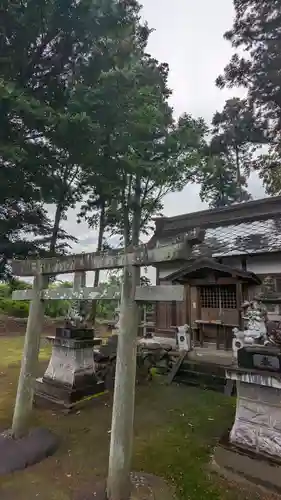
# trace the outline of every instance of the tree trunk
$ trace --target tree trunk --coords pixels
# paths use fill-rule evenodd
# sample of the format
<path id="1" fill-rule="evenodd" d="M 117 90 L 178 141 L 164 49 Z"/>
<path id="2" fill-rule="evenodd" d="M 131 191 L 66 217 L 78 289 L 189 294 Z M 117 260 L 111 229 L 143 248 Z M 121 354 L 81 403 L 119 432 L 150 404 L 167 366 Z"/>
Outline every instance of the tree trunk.
<path id="1" fill-rule="evenodd" d="M 33 290 L 35 296 L 31 302 L 25 338 L 24 348 L 18 385 L 12 427 L 12 433 L 13 437 L 18 438 L 25 434 L 28 429 L 29 419 L 31 414 L 33 402 L 34 383 L 35 379 L 40 345 L 40 338 L 43 327 L 44 313 L 44 306 L 39 292 L 43 289 L 47 279 L 40 274 L 34 277 Z"/>
<path id="2" fill-rule="evenodd" d="M 118 338 L 118 345 L 115 382 L 111 435 L 109 466 L 107 485 L 107 492 L 108 500 L 129 500 L 131 487 L 130 480 L 131 459 L 132 454 L 135 393 L 136 363 L 136 357 L 138 322 L 138 306 L 134 299 L 136 287 L 139 283 L 140 279 L 140 268 L 135 266 L 125 266 L 124 273 L 120 317 L 120 332 Z M 140 226 L 140 213 L 138 199 L 138 191 L 136 188 L 134 212 L 133 214 L 132 241 L 134 245 L 139 239 L 139 232 L 136 231 Z M 128 213 L 124 219 L 124 231 L 125 247 L 128 247 L 129 221 Z"/>
<path id="3" fill-rule="evenodd" d="M 99 232 L 98 237 L 97 252 L 101 252 L 103 243 L 103 239 L 105 228 L 105 202 L 103 202 L 101 207 L 99 225 Z M 93 301 L 92 303 L 91 314 L 91 319 L 94 326 L 95 323 L 97 307 L 97 301 Z M 99 284 L 100 270 L 96 270 L 95 272 L 94 283 L 94 287 L 98 287 Z"/>
<path id="4" fill-rule="evenodd" d="M 132 245 L 134 246 L 138 246 L 139 244 L 140 231 L 141 217 L 141 208 L 140 204 L 141 196 L 141 181 L 140 177 L 137 177 L 135 181 L 134 193 L 133 206 L 133 212 L 132 233 Z"/>
<path id="5" fill-rule="evenodd" d="M 237 182 L 239 190 L 239 201 L 242 202 L 242 193 L 241 176 L 240 166 L 239 151 L 237 145 L 235 148 L 236 166 L 237 178 Z"/>
<path id="6" fill-rule="evenodd" d="M 59 201 L 56 207 L 55 217 L 53 229 L 51 238 L 50 242 L 50 246 L 49 253 L 50 251 L 50 256 L 54 256 L 55 254 L 56 246 L 58 235 L 61 218 L 63 210 L 63 204 Z"/>

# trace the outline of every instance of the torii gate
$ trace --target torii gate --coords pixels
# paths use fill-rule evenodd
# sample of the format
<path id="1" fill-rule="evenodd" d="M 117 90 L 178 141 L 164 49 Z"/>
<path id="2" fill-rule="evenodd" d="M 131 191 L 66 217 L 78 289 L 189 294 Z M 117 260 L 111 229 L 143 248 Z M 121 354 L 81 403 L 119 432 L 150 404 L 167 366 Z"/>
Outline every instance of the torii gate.
<path id="1" fill-rule="evenodd" d="M 44 314 L 43 299 L 93 300 L 118 298 L 115 292 L 110 295 L 103 293 L 97 288 L 85 287 L 86 271 L 124 268 L 124 278 L 121 301 L 120 332 L 118 344 L 112 422 L 109 468 L 107 486 L 108 500 L 120 500 L 129 499 L 130 491 L 130 471 L 132 447 L 135 384 L 137 325 L 138 327 L 137 301 L 184 301 L 184 287 L 168 285 L 141 287 L 136 285 L 134 269 L 165 261 L 171 261 L 177 259 L 185 259 L 191 248 L 193 238 L 186 238 L 173 244 L 149 250 L 145 245 L 128 251 L 118 250 L 102 254 L 98 253 L 91 253 L 50 258 L 38 260 L 12 261 L 12 270 L 14 275 L 23 277 L 34 276 L 33 289 L 14 292 L 13 298 L 17 300 L 31 300 L 16 400 L 13 421 L 13 432 L 15 436 L 19 435 L 31 411 L 33 399 L 33 386 L 35 375 L 35 364 L 38 359 L 40 336 L 42 331 Z M 44 290 L 49 276 L 74 272 L 75 276 L 73 289 Z"/>

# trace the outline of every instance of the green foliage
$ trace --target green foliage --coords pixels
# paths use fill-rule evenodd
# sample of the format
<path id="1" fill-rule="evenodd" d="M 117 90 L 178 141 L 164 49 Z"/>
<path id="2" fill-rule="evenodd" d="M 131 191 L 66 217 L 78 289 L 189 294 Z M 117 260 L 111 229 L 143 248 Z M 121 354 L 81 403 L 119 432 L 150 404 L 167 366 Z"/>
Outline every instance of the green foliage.
<path id="1" fill-rule="evenodd" d="M 18 301 L 12 300 L 12 292 L 15 290 L 31 289 L 31 285 L 23 281 L 13 279 L 10 283 L 0 283 L 0 313 L 17 318 L 24 318 L 28 317 L 29 309 L 29 301 Z M 66 316 L 70 305 L 70 300 L 50 300 L 45 302 L 45 316 L 53 318 L 62 318 Z M 97 317 L 100 319 L 113 319 L 118 303 L 116 300 L 102 300 L 97 302 Z M 109 290 L 120 291 L 122 286 L 122 276 L 119 274 L 111 274 L 108 278 L 108 280 L 100 283 L 99 286 L 102 290 Z M 73 283 L 56 281 L 48 286 L 54 289 L 59 287 L 68 288 L 72 288 Z M 150 284 L 149 278 L 143 277 L 141 282 L 145 285 Z"/>
<path id="2" fill-rule="evenodd" d="M 65 317 L 67 314 L 68 310 L 70 306 L 70 301 L 68 300 L 50 300 L 46 302 L 45 309 L 45 315 L 52 318 L 56 318 Z M 54 283 L 49 285 L 49 288 L 55 289 L 60 287 L 67 288 L 72 288 L 73 284 L 74 283 L 68 282 L 58 282 L 58 281 Z"/>
<path id="3" fill-rule="evenodd" d="M 99 212 L 104 208 L 103 229 L 118 235 L 129 244 L 134 240 L 134 244 L 138 243 L 140 232 L 148 234 L 152 217 L 161 213 L 163 197 L 169 192 L 182 189 L 193 176 L 195 165 L 200 164 L 206 126 L 202 120 L 196 120 L 187 114 L 182 116 L 177 123 L 173 120 L 172 111 L 167 101 L 170 92 L 167 86 L 168 68 L 143 52 L 136 42 L 137 48 L 133 53 L 123 54 L 123 64 L 120 56 L 119 61 L 120 67 L 113 66 L 110 71 L 102 75 L 99 86 L 94 89 L 91 100 L 92 113 L 95 113 L 96 102 L 102 102 L 101 130 L 96 134 L 100 141 L 100 151 L 99 164 L 104 166 L 104 174 L 93 181 L 91 169 L 88 174 L 88 202 L 83 206 L 79 217 L 85 217 L 90 227 L 97 228 L 100 224 Z M 136 220 L 136 210 L 138 222 L 137 236 L 133 234 L 133 220 Z"/>
<path id="4" fill-rule="evenodd" d="M 47 302 L 45 308 L 45 315 L 49 317 L 54 318 L 65 317 L 67 313 L 69 308 L 70 302 L 66 300 L 53 300 Z"/>
<path id="5" fill-rule="evenodd" d="M 201 169 L 197 172 L 197 179 L 201 184 L 201 189 L 200 196 L 203 201 L 208 201 L 211 207 L 215 207 L 226 206 L 236 202 L 248 201 L 251 197 L 247 190 L 247 180 L 254 163 L 254 154 L 258 141 L 262 141 L 262 135 L 260 130 L 257 126 L 257 121 L 252 107 L 248 104 L 247 100 L 237 98 L 233 98 L 226 101 L 225 105 L 222 111 L 214 114 L 212 122 L 212 136 L 209 149 L 209 156 Z"/>
<path id="6" fill-rule="evenodd" d="M 240 187 L 237 183 L 237 173 L 236 166 L 228 160 L 223 154 L 211 156 L 198 174 L 197 179 L 201 184 L 200 195 L 202 201 L 208 201 L 210 208 L 216 208 L 230 205 L 234 203 L 248 200 L 250 196 L 244 188 L 243 185 L 245 180 L 241 178 L 240 183 Z"/>
<path id="7" fill-rule="evenodd" d="M 269 152 L 260 155 L 254 165 L 259 171 L 261 177 L 269 194 L 280 194 L 280 175 L 279 170 L 281 118 L 281 83 L 280 74 L 281 64 L 280 60 L 281 44 L 280 32 L 281 14 L 281 0 L 272 1 L 264 0 L 234 0 L 235 17 L 232 29 L 225 33 L 225 37 L 232 45 L 236 51 L 225 69 L 224 74 L 217 79 L 217 85 L 222 88 L 226 86 L 240 86 L 246 88 L 248 105 L 254 110 L 256 136 L 252 140 L 257 143 L 266 143 L 270 145 Z"/>
<path id="8" fill-rule="evenodd" d="M 0 286 L 0 298 L 3 299 L 8 298 L 10 295 L 10 288 L 6 285 L 8 284 L 1 283 Z"/>
<path id="9" fill-rule="evenodd" d="M 247 186 L 246 181 L 250 173 L 256 141 L 261 139 L 260 131 L 257 127 L 253 109 L 245 99 L 234 98 L 226 101 L 223 111 L 215 113 L 212 123 L 214 136 L 213 135 L 211 146 L 212 151 L 224 157 L 225 163 L 232 166 L 236 171 L 236 176 L 237 192 L 241 194 L 237 199 L 241 201 L 247 200 L 245 188 Z"/>
<path id="10" fill-rule="evenodd" d="M 31 285 L 22 281 L 13 279 L 9 284 L 3 282 L 0 286 L 0 312 L 9 316 L 18 317 L 28 317 L 29 309 L 29 301 L 15 301 L 11 298 L 13 290 L 19 290 L 30 289 Z M 70 302 L 66 300 L 53 300 L 51 301 L 47 301 L 45 305 L 45 315 L 53 318 L 64 317 L 67 313 Z M 72 283 L 66 282 L 57 282 L 50 285 L 51 288 L 62 287 L 72 288 Z"/>
<path id="11" fill-rule="evenodd" d="M 217 79 L 218 86 L 242 86 L 247 89 L 249 102 L 253 104 L 262 114 L 263 118 L 269 120 L 273 133 L 280 131 L 280 82 L 277 77 L 280 66 L 280 38 L 279 29 L 281 21 L 281 0 L 271 2 L 267 0 L 234 0 L 235 16 L 233 28 L 225 33 L 226 40 L 230 41 L 234 49 L 240 49 L 240 53 L 236 52 L 232 57 L 230 62 L 226 67 L 223 75 Z M 241 49 L 248 51 L 241 55 Z"/>
<path id="12" fill-rule="evenodd" d="M 14 301 L 8 298 L 1 298 L 0 301 L 0 312 L 9 316 L 17 318 L 26 318 L 28 317 L 29 309 L 29 302 L 25 301 Z"/>
<path id="13" fill-rule="evenodd" d="M 14 290 L 24 290 L 32 287 L 24 281 L 13 279 L 8 283 L 0 283 L 0 313 L 9 316 L 19 318 L 24 318 L 28 317 L 29 309 L 29 301 L 16 301 L 12 300 L 11 295 Z"/>
<path id="14" fill-rule="evenodd" d="M 72 238 L 59 228 L 69 209 L 86 197 L 88 201 L 83 209 L 91 227 L 97 227 L 96 211 L 104 210 L 101 243 L 106 230 L 118 234 L 126 245 L 139 243 L 140 233 L 148 234 L 152 216 L 161 214 L 163 197 L 169 192 L 182 189 L 194 176 L 194 168 L 200 166 L 205 140 L 206 127 L 202 119 L 196 120 L 186 113 L 176 123 L 169 105 L 168 66 L 156 60 L 145 51 L 150 30 L 141 20 L 139 3 L 135 0 L 98 1 L 46 0 L 32 1 L 20 3 L 4 1 L 1 12 L 0 29 L 0 163 L 0 192 L 2 203 L 0 207 L 0 276 L 8 273 L 7 260 L 13 257 L 24 258 L 35 255 L 52 255 L 65 253 Z M 54 221 L 49 220 L 45 207 L 46 203 L 53 203 L 56 207 Z M 51 306 L 50 314 L 57 314 Z"/>
<path id="15" fill-rule="evenodd" d="M 255 168 L 259 173 L 259 175 L 262 180 L 265 187 L 266 191 L 269 195 L 275 196 L 281 194 L 281 154 L 280 145 L 276 144 L 271 146 L 266 154 L 260 155 L 256 160 L 255 164 Z"/>
<path id="16" fill-rule="evenodd" d="M 83 191 L 82 173 L 84 168 L 94 163 L 96 144 L 95 138 L 96 118 L 87 114 L 86 97 L 89 85 L 95 87 L 100 75 L 107 70 L 109 58 L 118 56 L 118 46 L 127 34 L 131 32 L 139 12 L 139 6 L 135 0 L 110 2 L 81 0 L 80 2 L 44 0 L 21 3 L 4 1 L 1 7 L 0 34 L 0 163 L 0 195 L 1 199 L 0 212 L 0 275 L 5 276 L 9 270 L 6 265 L 7 258 L 60 253 L 66 249 L 65 240 L 70 238 L 60 229 L 60 225 L 69 207 L 73 207 L 81 198 Z M 51 223 L 43 206 L 44 202 L 56 204 L 55 221 Z M 145 37 L 145 28 L 139 34 L 139 42 Z"/>
<path id="17" fill-rule="evenodd" d="M 111 320 L 114 319 L 115 311 L 119 303 L 115 300 L 101 300 L 97 302 L 96 315 L 97 319 L 107 319 Z M 103 291 L 107 291 L 112 290 L 120 292 L 122 287 L 122 276 L 113 274 L 108 276 L 108 280 L 99 284 L 99 288 Z"/>

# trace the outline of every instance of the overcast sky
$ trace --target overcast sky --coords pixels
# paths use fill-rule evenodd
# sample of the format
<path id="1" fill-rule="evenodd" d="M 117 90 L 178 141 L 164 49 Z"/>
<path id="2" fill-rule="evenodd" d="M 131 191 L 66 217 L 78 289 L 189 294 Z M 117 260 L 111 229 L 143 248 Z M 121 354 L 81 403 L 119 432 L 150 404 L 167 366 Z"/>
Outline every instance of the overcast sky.
<path id="1" fill-rule="evenodd" d="M 230 44 L 223 39 L 224 32 L 231 27 L 234 15 L 233 6 L 233 0 L 142 0 L 143 7 L 142 16 L 147 20 L 150 27 L 155 29 L 150 38 L 148 51 L 160 61 L 169 63 L 170 69 L 169 85 L 173 92 L 171 102 L 176 117 L 187 111 L 197 117 L 202 116 L 209 123 L 215 110 L 221 110 L 226 99 L 234 95 L 241 95 L 241 91 L 233 90 L 219 90 L 215 85 L 215 80 L 231 57 L 232 51 Z M 165 215 L 170 216 L 199 210 L 207 207 L 199 200 L 199 186 L 188 185 L 181 193 L 168 195 L 165 200 L 164 207 Z M 75 251 L 94 251 L 96 242 L 96 235 L 90 232 L 85 224 L 77 225 L 75 212 L 71 211 L 65 224 L 66 230 L 78 237 L 80 241 L 79 246 L 75 245 Z M 254 197 L 262 197 L 264 193 L 261 184 L 255 176 L 251 179 L 249 187 Z"/>

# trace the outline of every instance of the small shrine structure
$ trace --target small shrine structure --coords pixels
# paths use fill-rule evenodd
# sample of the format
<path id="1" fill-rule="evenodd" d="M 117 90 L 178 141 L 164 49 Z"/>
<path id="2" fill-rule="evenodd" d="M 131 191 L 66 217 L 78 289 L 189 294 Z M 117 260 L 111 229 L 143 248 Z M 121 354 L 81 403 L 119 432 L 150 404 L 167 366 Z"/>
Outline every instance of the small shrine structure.
<path id="1" fill-rule="evenodd" d="M 155 304 L 155 334 L 160 335 L 174 336 L 176 324 L 188 324 L 192 327 L 194 344 L 203 347 L 213 345 L 215 349 L 231 349 L 234 328 L 241 330 L 243 326 L 243 310 L 242 305 L 246 300 L 250 301 L 258 295 L 266 303 L 269 321 L 281 321 L 280 299 L 281 295 L 281 197 L 278 196 L 215 209 L 169 217 L 157 218 L 155 232 L 148 244 L 148 248 L 160 248 L 171 241 L 187 237 L 192 241 L 192 250 L 187 254 L 168 262 L 155 263 L 157 285 L 182 283 L 185 289 L 185 298 L 183 303 L 168 302 Z"/>

